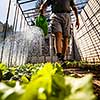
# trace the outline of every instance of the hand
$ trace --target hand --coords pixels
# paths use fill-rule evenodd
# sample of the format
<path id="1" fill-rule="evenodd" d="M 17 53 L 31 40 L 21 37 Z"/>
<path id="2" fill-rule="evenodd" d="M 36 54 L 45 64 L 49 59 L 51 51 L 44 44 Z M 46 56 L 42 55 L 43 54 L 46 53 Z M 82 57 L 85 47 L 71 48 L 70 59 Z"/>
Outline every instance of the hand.
<path id="1" fill-rule="evenodd" d="M 78 29 L 80 24 L 79 22 L 79 18 L 78 20 L 77 18 L 75 27 Z"/>

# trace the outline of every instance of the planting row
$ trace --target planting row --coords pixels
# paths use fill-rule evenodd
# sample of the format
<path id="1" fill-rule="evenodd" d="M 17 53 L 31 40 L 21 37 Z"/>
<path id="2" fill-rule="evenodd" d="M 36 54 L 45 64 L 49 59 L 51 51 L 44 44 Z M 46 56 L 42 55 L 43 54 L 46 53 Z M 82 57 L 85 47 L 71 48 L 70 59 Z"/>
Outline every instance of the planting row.
<path id="1" fill-rule="evenodd" d="M 21 66 L 8 67 L 3 64 L 0 64 L 0 100 L 96 100 L 96 97 L 93 92 L 92 81 L 92 75 L 87 75 L 81 78 L 77 78 L 73 77 L 70 75 L 68 76 L 64 75 L 63 70 L 60 64 L 58 63 L 43 63 L 39 64 L 28 64 Z"/>

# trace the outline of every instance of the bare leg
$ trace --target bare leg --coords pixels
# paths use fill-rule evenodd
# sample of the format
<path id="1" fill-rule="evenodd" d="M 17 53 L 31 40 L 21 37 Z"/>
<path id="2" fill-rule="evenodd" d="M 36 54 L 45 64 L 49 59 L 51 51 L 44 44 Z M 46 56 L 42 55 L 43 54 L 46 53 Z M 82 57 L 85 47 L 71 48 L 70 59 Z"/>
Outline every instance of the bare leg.
<path id="1" fill-rule="evenodd" d="M 62 34 L 63 33 L 59 32 L 57 33 L 56 34 L 56 47 L 57 53 L 62 53 Z"/>
<path id="2" fill-rule="evenodd" d="M 65 56 L 65 55 L 68 56 L 68 37 L 64 37 L 63 42 L 62 54 Z"/>

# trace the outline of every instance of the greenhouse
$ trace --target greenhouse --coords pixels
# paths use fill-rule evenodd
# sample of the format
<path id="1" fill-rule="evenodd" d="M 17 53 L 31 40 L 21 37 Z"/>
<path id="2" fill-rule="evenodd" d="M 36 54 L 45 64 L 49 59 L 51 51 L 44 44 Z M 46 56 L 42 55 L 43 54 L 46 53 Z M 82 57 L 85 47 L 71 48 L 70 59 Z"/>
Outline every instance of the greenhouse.
<path id="1" fill-rule="evenodd" d="M 53 9 L 51 5 L 45 9 L 45 14 L 43 15 L 40 14 L 40 10 L 41 6 L 46 0 L 3 0 L 0 4 L 0 100 L 100 100 L 100 0 L 62 0 L 62 2 L 67 1 L 74 1 L 77 10 L 79 21 L 79 26 L 78 30 L 75 26 L 77 19 L 74 11 L 72 6 L 70 13 L 68 12 L 71 18 L 71 20 L 68 37 L 68 48 L 67 52 L 65 56 L 64 62 L 59 61 L 57 57 L 57 43 L 56 45 L 57 39 L 56 34 L 52 34 L 51 17 L 53 13 L 52 9 Z M 52 2 L 56 2 L 56 0 L 49 0 Z M 44 20 L 44 23 L 40 20 Z M 63 28 L 61 32 L 64 32 Z M 64 40 L 62 37 L 62 43 Z"/>

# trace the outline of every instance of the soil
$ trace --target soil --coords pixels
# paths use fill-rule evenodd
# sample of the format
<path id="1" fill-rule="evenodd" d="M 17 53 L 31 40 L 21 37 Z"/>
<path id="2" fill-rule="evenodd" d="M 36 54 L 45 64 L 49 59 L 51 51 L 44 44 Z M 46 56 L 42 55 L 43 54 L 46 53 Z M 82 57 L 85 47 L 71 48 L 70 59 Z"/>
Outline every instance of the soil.
<path id="1" fill-rule="evenodd" d="M 89 74 L 89 73 L 93 75 L 93 82 L 94 94 L 96 94 L 97 98 L 97 100 L 100 100 L 100 66 L 98 66 L 95 68 L 94 69 L 94 65 L 91 67 L 90 67 L 86 65 L 86 67 L 77 67 L 77 66 L 75 67 L 71 66 L 73 67 L 67 67 L 67 65 L 64 69 L 64 73 L 68 75 L 69 74 L 73 74 L 77 77 L 82 77 L 87 74 Z"/>

